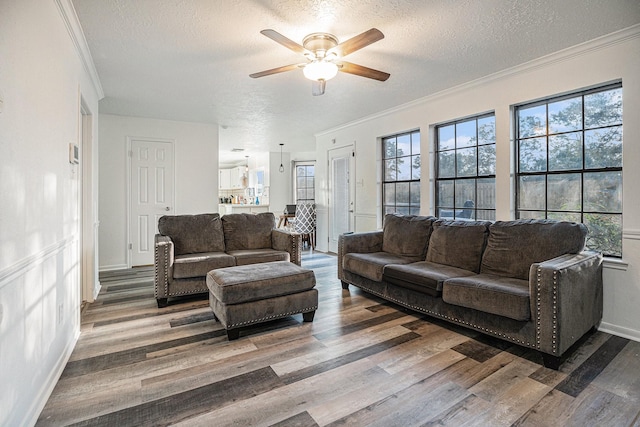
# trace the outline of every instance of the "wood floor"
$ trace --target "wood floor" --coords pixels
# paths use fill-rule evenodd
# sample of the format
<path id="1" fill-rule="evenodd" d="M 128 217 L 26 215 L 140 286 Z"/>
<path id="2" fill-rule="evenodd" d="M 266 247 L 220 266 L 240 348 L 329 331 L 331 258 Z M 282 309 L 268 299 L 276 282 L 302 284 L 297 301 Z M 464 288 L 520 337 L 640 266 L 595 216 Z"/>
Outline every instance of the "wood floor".
<path id="1" fill-rule="evenodd" d="M 538 354 L 402 309 L 352 287 L 344 292 L 336 276 L 336 257 L 311 251 L 303 255 L 303 266 L 315 270 L 319 292 L 319 307 L 313 323 L 303 323 L 301 314 L 242 330 L 239 340 L 228 342 L 224 330 L 214 320 L 206 298 L 175 300 L 166 308 L 158 309 L 153 296 L 153 269 L 146 268 L 101 274 L 102 293 L 83 313 L 82 332 L 74 352 L 36 425 L 121 426 L 160 425 L 203 426 L 442 426 L 640 426 L 640 343 L 598 332 L 589 335 L 557 372 L 544 368 Z"/>

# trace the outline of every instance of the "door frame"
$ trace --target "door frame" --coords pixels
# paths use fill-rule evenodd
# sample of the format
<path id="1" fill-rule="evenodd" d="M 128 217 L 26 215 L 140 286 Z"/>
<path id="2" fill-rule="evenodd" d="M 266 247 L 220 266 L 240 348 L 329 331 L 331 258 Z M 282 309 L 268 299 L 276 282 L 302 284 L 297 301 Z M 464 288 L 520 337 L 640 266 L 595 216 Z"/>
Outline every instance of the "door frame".
<path id="1" fill-rule="evenodd" d="M 175 139 L 148 137 L 142 137 L 126 136 L 126 149 L 125 153 L 126 161 L 126 234 L 127 238 L 125 251 L 126 255 L 127 268 L 132 268 L 132 245 L 131 206 L 132 162 L 132 141 L 158 142 L 171 144 L 171 148 L 173 153 L 171 166 L 173 170 L 173 174 L 172 197 L 173 203 L 172 210 L 175 215 L 177 211 L 176 190 L 176 171 Z"/>
<path id="2" fill-rule="evenodd" d="M 334 202 L 333 198 L 334 194 L 333 176 L 332 153 L 341 150 L 351 150 L 351 156 L 349 156 L 349 199 L 351 207 L 349 211 L 349 230 L 354 232 L 356 226 L 355 221 L 356 201 L 356 188 L 355 184 L 356 168 L 355 156 L 356 150 L 356 144 L 354 140 L 354 143 L 339 147 L 332 148 L 327 151 L 327 169 L 329 188 L 327 217 L 328 229 L 328 251 L 331 252 L 332 246 L 332 232 L 333 210 Z"/>

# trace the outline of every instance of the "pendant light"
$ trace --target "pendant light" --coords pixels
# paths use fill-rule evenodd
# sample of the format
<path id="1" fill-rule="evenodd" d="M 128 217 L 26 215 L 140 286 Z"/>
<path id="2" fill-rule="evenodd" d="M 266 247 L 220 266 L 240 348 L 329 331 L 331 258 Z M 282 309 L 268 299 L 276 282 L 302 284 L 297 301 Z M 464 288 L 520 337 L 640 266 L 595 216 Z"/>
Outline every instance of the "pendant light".
<path id="1" fill-rule="evenodd" d="M 284 173 L 284 168 L 282 160 L 282 148 L 284 144 L 282 143 L 280 143 L 281 159 L 281 163 L 279 167 L 279 171 L 280 173 Z"/>

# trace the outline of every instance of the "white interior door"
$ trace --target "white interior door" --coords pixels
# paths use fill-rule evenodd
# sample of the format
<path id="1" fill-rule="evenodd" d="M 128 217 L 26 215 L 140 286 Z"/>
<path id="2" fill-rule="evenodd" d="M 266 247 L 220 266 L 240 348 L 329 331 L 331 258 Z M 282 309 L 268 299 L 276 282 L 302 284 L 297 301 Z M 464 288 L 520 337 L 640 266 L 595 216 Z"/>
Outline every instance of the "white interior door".
<path id="1" fill-rule="evenodd" d="M 167 141 L 136 139 L 130 139 L 130 154 L 131 163 L 129 233 L 130 266 L 153 265 L 154 237 L 157 232 L 158 219 L 163 215 L 174 213 L 174 170 L 173 141 Z"/>
<path id="2" fill-rule="evenodd" d="M 351 177 L 354 167 L 354 147 L 352 145 L 329 151 L 330 194 L 329 199 L 329 251 L 337 253 L 339 235 L 350 231 L 354 231 L 354 186 Z"/>

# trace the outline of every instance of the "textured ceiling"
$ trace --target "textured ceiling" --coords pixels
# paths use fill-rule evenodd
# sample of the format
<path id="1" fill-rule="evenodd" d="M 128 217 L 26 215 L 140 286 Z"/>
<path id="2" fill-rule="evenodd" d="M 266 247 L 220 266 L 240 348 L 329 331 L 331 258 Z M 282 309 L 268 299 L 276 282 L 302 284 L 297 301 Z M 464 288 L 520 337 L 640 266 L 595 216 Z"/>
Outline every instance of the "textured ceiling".
<path id="1" fill-rule="evenodd" d="M 279 151 L 278 143 L 284 143 L 285 151 L 315 151 L 314 133 L 402 104 L 636 24 L 640 22 L 640 0 L 418 0 L 414 1 L 384 0 L 73 0 L 105 93 L 99 109 L 105 113 L 220 124 L 221 162 L 233 161 L 232 148 L 245 148 L 246 152 L 235 156 L 242 161 L 247 153 Z M 302 57 L 260 34 L 263 29 L 272 28 L 298 43 L 310 32 L 330 32 L 343 41 L 373 27 L 382 31 L 386 38 L 346 57 L 348 61 L 391 73 L 389 81 L 381 82 L 343 73 L 328 81 L 325 96 L 311 96 L 311 82 L 304 79 L 301 69 L 252 80 L 248 74 L 301 61 Z"/>

